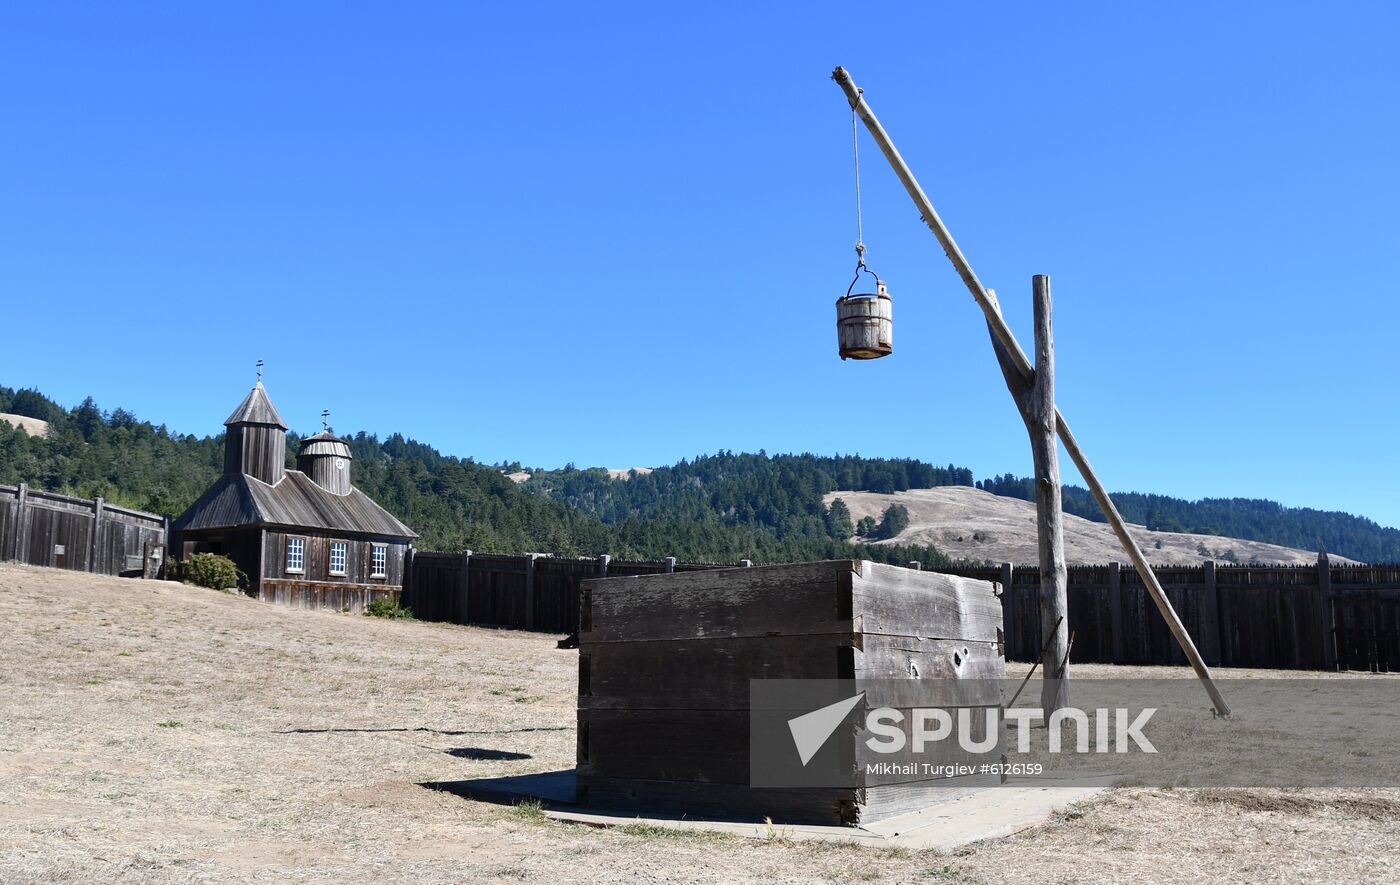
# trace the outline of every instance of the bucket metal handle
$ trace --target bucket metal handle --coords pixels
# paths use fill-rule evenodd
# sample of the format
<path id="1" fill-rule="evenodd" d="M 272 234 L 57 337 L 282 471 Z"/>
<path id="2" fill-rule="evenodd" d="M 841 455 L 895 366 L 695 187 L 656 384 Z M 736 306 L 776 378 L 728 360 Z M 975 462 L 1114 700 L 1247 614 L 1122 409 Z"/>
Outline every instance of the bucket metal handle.
<path id="1" fill-rule="evenodd" d="M 875 278 L 877 289 L 880 282 L 879 276 L 865 264 L 863 255 L 859 255 L 855 275 L 844 298 L 850 298 L 852 292 L 862 273 L 866 273 Z"/>

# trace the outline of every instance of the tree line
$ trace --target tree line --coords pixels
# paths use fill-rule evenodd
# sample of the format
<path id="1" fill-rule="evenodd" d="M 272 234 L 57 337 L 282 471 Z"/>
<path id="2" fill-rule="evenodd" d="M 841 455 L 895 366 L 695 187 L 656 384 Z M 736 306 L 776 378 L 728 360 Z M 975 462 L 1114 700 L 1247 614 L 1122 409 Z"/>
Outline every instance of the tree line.
<path id="1" fill-rule="evenodd" d="M 844 502 L 826 508 L 823 496 L 836 491 L 892 492 L 951 485 L 969 486 L 1033 501 L 1031 480 L 1007 474 L 976 482 L 970 469 L 915 460 L 835 455 L 718 452 L 618 480 L 602 469 L 537 470 L 521 485 L 502 474 L 521 465 L 489 465 L 447 454 L 396 433 L 384 439 L 360 432 L 350 436 L 355 484 L 422 535 L 421 549 L 588 555 L 606 553 L 625 558 L 657 558 L 673 555 L 684 560 L 778 562 L 856 556 L 897 564 L 919 559 L 927 568 L 948 562 L 936 549 L 873 543 L 897 536 L 909 519 L 903 507 L 888 508 L 881 518 L 854 525 Z M 223 435 L 198 437 L 144 421 L 124 409 L 103 410 L 90 398 L 68 410 L 38 391 L 0 387 L 0 411 L 48 420 L 51 434 L 43 439 L 0 421 L 0 484 L 28 483 L 36 487 L 173 516 L 183 512 L 222 471 Z M 1129 492 L 1112 496 L 1126 518 L 1155 529 L 1216 534 L 1305 548 L 1324 542 L 1331 552 L 1370 562 L 1400 562 L 1400 531 L 1351 514 L 1284 507 L 1272 501 L 1237 499 L 1184 500 Z M 1067 512 L 1102 521 L 1088 490 L 1068 485 L 1063 494 Z M 289 433 L 288 466 L 293 466 L 298 436 Z"/>

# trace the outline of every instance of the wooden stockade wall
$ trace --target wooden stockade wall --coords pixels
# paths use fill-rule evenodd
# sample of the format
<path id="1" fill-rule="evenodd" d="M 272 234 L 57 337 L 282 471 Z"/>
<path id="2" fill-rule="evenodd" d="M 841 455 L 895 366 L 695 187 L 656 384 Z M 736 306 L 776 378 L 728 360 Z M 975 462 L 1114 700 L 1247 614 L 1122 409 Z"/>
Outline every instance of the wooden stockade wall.
<path id="1" fill-rule="evenodd" d="M 734 566 L 677 562 L 673 559 L 657 561 L 616 561 L 605 555 L 589 559 L 551 557 L 537 554 L 519 556 L 466 552 L 448 553 L 410 551 L 403 602 L 418 618 L 466 624 L 507 627 L 555 633 L 575 633 L 578 629 L 580 583 L 583 579 L 725 568 Z"/>
<path id="2" fill-rule="evenodd" d="M 1153 569 L 1208 664 L 1221 666 L 1400 672 L 1400 565 L 1219 566 L 1208 562 L 1203 566 L 1163 566 Z M 735 567 L 730 565 L 652 561 L 648 562 L 464 553 L 410 552 L 403 604 L 423 619 L 571 634 L 578 629 L 579 583 L 587 578 Z M 1116 564 L 1069 567 L 1069 625 L 1075 636 L 1070 660 L 1083 663 L 1184 664 L 1185 660 L 1134 568 Z M 1034 566 L 954 567 L 942 571 L 1002 584 L 1007 659 L 1029 661 L 1039 658 L 1038 571 Z"/>
<path id="3" fill-rule="evenodd" d="M 1207 664 L 1234 667 L 1367 670 L 1382 672 L 1400 671 L 1400 565 L 1354 566 L 1320 562 L 1316 565 L 1284 566 L 1161 566 L 1153 569 Z M 1134 664 L 1183 664 L 1187 663 L 1133 567 L 1114 563 L 1103 566 L 1071 566 L 1068 570 L 1069 627 L 1075 634 L 1071 661 Z M 1031 661 L 1039 658 L 1039 574 L 1034 566 L 987 568 L 950 568 L 951 573 L 1002 583 L 1007 659 Z"/>
<path id="4" fill-rule="evenodd" d="M 0 486 L 0 559 L 109 575 L 136 574 L 154 577 L 164 553 L 169 522 L 163 517 L 105 503 L 102 498 L 82 499 L 31 489 L 21 483 L 17 486 Z"/>

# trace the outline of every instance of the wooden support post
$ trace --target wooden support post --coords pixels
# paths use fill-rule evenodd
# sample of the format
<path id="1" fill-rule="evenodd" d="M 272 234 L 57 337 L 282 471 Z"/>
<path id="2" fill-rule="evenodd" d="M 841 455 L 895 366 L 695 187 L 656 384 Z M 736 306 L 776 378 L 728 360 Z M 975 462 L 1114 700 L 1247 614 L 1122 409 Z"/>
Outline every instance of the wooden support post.
<path id="1" fill-rule="evenodd" d="M 1215 562 L 1208 560 L 1203 565 L 1203 591 L 1200 605 L 1201 619 L 1201 654 L 1206 663 L 1217 666 L 1222 663 L 1222 647 L 1220 629 L 1219 599 L 1217 581 L 1217 567 Z"/>
<path id="2" fill-rule="evenodd" d="M 14 560 L 23 563 L 28 562 L 27 539 L 27 525 L 29 521 L 28 488 L 26 483 L 20 482 L 18 488 L 12 551 Z"/>
<path id="3" fill-rule="evenodd" d="M 600 578 L 608 576 L 608 568 L 611 557 L 607 554 L 602 554 L 597 557 L 598 568 L 597 575 Z"/>
<path id="4" fill-rule="evenodd" d="M 534 553 L 527 554 L 526 569 L 525 604 L 525 630 L 533 630 L 535 626 L 535 561 L 542 554 Z"/>
<path id="5" fill-rule="evenodd" d="M 1036 368 L 1029 379 L 1020 374 L 989 324 L 991 340 L 1007 385 L 1028 432 L 1032 451 L 1037 514 L 1038 561 L 1040 582 L 1039 603 L 1039 643 L 1042 671 L 1042 709 L 1047 719 L 1054 710 L 1068 705 L 1068 678 L 1069 626 L 1067 599 L 1067 568 L 1064 556 L 1062 506 L 1056 440 L 1056 413 L 1054 403 L 1054 364 L 1051 293 L 1048 275 L 1035 275 L 1033 281 Z M 1000 312 L 993 292 L 989 292 L 999 318 Z"/>
<path id="6" fill-rule="evenodd" d="M 1332 594 L 1330 561 L 1325 549 L 1320 547 L 1317 563 L 1319 602 L 1322 609 L 1323 636 L 1322 634 L 1324 668 L 1330 670 L 1338 670 L 1338 655 L 1333 593 Z"/>
<path id="7" fill-rule="evenodd" d="M 249 588 L 258 600 L 264 599 L 265 584 L 270 558 L 267 548 L 267 530 L 263 527 L 259 532 L 259 552 L 257 560 L 258 572 L 256 576 L 249 576 L 254 585 Z"/>
<path id="8" fill-rule="evenodd" d="M 1013 594 L 1014 564 L 1009 561 L 1001 564 L 1001 574 L 1004 638 L 1004 655 L 1007 659 L 1020 654 L 1019 641 L 1019 615 Z"/>
<path id="9" fill-rule="evenodd" d="M 470 566 L 473 550 L 467 549 L 461 552 L 461 563 L 459 579 L 460 592 L 459 615 L 460 619 L 457 623 L 470 624 L 472 614 L 470 580 Z"/>
<path id="10" fill-rule="evenodd" d="M 677 559 L 673 556 L 667 556 L 664 561 L 664 572 L 669 574 L 674 572 Z"/>
<path id="11" fill-rule="evenodd" d="M 154 578 L 153 568 L 156 546 L 155 542 L 148 538 L 143 541 L 142 550 L 142 579 L 146 580 Z"/>
<path id="12" fill-rule="evenodd" d="M 1067 594 L 1067 571 L 1063 540 L 1062 495 L 1058 463 L 1054 390 L 1054 359 L 1051 292 L 1048 275 L 1035 275 L 1033 279 L 1034 334 L 1036 363 L 1026 423 L 1032 439 L 1038 519 L 1037 531 L 1041 594 L 1041 637 L 1046 649 L 1043 660 L 1042 709 L 1048 721 L 1052 712 L 1068 704 L 1069 624 Z"/>
<path id="13" fill-rule="evenodd" d="M 1124 642 L 1126 627 L 1124 622 L 1121 573 L 1121 564 L 1115 560 L 1109 564 L 1108 572 L 1109 588 L 1109 605 L 1112 634 L 1112 663 L 1123 663 L 1125 651 Z"/>
<path id="14" fill-rule="evenodd" d="M 90 547 L 87 566 L 87 571 L 96 574 L 99 570 L 98 559 L 101 547 L 100 542 L 104 511 L 104 499 L 98 495 L 93 501 L 93 520 L 91 530 Z"/>
<path id="15" fill-rule="evenodd" d="M 995 297 L 982 284 L 880 122 L 847 71 L 838 66 L 832 76 L 844 93 L 851 108 L 864 123 L 970 293 L 980 308 L 994 338 L 1002 346 L 999 355 L 1009 361 L 1013 370 L 1028 383 L 1032 381 L 1033 369 L 995 304 Z M 1229 717 L 1230 709 L 1211 677 L 1210 672 L 1148 563 L 1064 418 L 1057 410 L 1055 414 L 1057 431 L 1060 439 L 1125 551 L 1139 573 L 1158 610 L 1193 667 L 1219 716 Z"/>

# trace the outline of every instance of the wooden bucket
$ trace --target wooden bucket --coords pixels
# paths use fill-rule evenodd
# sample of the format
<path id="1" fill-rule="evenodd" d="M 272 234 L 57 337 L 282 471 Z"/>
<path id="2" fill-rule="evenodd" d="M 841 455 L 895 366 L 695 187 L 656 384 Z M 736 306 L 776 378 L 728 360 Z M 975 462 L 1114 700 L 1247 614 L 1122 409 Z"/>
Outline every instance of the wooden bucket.
<path id="1" fill-rule="evenodd" d="M 877 280 L 877 293 L 844 296 L 836 301 L 839 351 L 842 359 L 874 359 L 892 354 L 892 303 L 883 281 Z"/>

